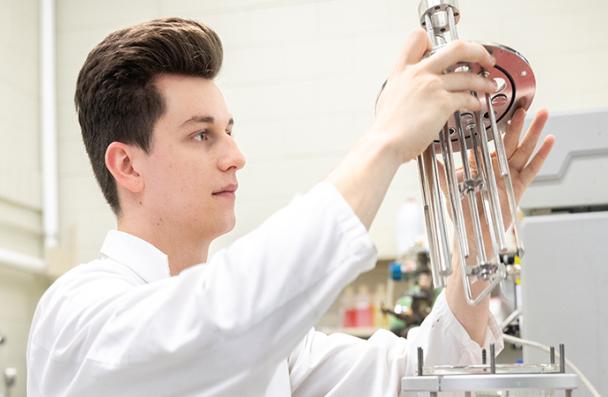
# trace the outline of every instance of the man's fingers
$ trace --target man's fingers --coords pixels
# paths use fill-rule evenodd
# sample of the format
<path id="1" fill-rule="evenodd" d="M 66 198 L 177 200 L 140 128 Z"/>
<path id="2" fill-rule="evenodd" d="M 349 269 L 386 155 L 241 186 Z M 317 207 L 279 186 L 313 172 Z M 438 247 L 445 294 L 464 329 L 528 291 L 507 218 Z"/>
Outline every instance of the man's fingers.
<path id="1" fill-rule="evenodd" d="M 492 93 L 496 91 L 496 85 L 494 81 L 472 73 L 460 72 L 456 72 L 450 73 L 441 76 L 444 86 L 447 91 L 457 92 L 462 91 L 474 91 Z"/>
<path id="2" fill-rule="evenodd" d="M 400 72 L 408 65 L 417 63 L 422 59 L 426 52 L 432 48 L 432 45 L 426 31 L 421 28 L 417 29 L 409 35 L 406 41 L 402 52 L 393 70 L 392 74 Z"/>
<path id="3" fill-rule="evenodd" d="M 504 137 L 504 142 L 505 152 L 507 159 L 511 158 L 511 157 L 517 148 L 519 141 L 525 118 L 526 111 L 522 108 L 518 108 L 514 113 L 510 123 L 507 128 Z"/>
<path id="4" fill-rule="evenodd" d="M 528 162 L 532 154 L 548 118 L 548 111 L 545 109 L 541 109 L 536 113 L 535 117 L 524 138 L 521 144 L 514 152 L 509 160 L 511 166 L 518 170 L 522 170 Z"/>
<path id="5" fill-rule="evenodd" d="M 478 63 L 486 69 L 492 69 L 496 61 L 481 44 L 457 40 L 450 43 L 436 53 L 429 57 L 426 61 L 434 73 L 441 74 L 450 67 L 460 62 Z"/>
<path id="6" fill-rule="evenodd" d="M 555 141 L 555 137 L 549 134 L 544 140 L 542 145 L 536 154 L 525 168 L 520 172 L 520 177 L 524 186 L 528 186 L 541 169 L 543 164 L 548 156 L 553 146 Z"/>
<path id="7" fill-rule="evenodd" d="M 455 92 L 450 94 L 452 101 L 452 112 L 458 110 L 475 112 L 481 110 L 481 103 L 478 98 L 476 98 L 468 92 Z"/>

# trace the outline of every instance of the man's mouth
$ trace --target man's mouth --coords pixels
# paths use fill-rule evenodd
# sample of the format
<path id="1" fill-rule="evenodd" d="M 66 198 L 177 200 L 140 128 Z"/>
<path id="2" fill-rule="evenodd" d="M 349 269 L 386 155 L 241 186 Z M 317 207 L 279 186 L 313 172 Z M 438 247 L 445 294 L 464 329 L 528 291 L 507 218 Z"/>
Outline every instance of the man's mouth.
<path id="1" fill-rule="evenodd" d="M 238 188 L 238 184 L 229 184 L 216 191 L 212 193 L 213 196 L 228 197 L 234 197 L 235 193 Z"/>

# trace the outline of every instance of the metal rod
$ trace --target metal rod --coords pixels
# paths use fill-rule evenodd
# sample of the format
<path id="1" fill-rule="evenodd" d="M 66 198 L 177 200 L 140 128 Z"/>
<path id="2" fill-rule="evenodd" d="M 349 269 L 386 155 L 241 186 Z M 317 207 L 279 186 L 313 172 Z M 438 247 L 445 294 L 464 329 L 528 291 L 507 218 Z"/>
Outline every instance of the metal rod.
<path id="1" fill-rule="evenodd" d="M 458 34 L 456 28 L 456 23 L 454 15 L 454 12 L 452 7 L 447 7 L 448 22 L 451 38 L 453 40 L 457 40 L 458 38 Z"/>
<path id="2" fill-rule="evenodd" d="M 525 248 L 522 240 L 519 234 L 519 221 L 517 217 L 517 203 L 515 198 L 515 194 L 513 188 L 512 181 L 509 174 L 508 182 L 505 183 L 508 197 L 512 197 L 512 202 L 509 198 L 509 204 L 513 219 L 512 220 L 512 228 L 516 246 L 517 248 L 517 255 L 521 258 L 523 257 L 525 252 Z"/>
<path id="3" fill-rule="evenodd" d="M 426 30 L 433 47 L 435 47 L 437 42 L 436 39 L 431 19 L 428 13 L 425 16 L 425 28 Z"/>
<path id="4" fill-rule="evenodd" d="M 418 347 L 417 350 L 417 356 L 418 376 L 423 376 L 423 361 L 424 363 L 423 351 L 422 347 Z"/>
<path id="5" fill-rule="evenodd" d="M 485 96 L 486 107 L 487 107 L 492 132 L 494 141 L 496 146 L 496 152 L 498 160 L 501 176 L 507 176 L 509 173 L 509 167 L 508 162 L 506 158 L 502 137 L 497 125 L 495 112 L 491 102 L 490 95 L 486 93 Z"/>
<path id="6" fill-rule="evenodd" d="M 431 144 L 428 149 L 429 153 L 426 155 L 430 157 L 430 161 L 433 183 L 432 190 L 433 202 L 435 206 L 433 210 L 439 234 L 438 238 L 440 243 L 439 247 L 441 254 L 440 268 L 443 276 L 445 277 L 451 273 L 451 266 L 445 215 L 445 210 L 442 193 L 440 189 L 439 174 L 436 161 L 436 156 L 434 144 Z"/>
<path id="7" fill-rule="evenodd" d="M 495 346 L 494 344 L 490 344 L 490 365 L 491 373 L 494 374 L 496 373 L 496 365 L 495 358 L 496 360 L 495 353 Z"/>
<path id="8" fill-rule="evenodd" d="M 565 373 L 565 367 L 566 369 L 565 360 L 565 348 L 564 344 L 559 344 L 560 368 L 560 373 Z"/>
<path id="9" fill-rule="evenodd" d="M 485 348 L 483 348 L 482 351 L 482 364 L 485 365 L 487 364 L 487 352 Z"/>
<path id="10" fill-rule="evenodd" d="M 439 245 L 437 239 L 434 226 L 435 222 L 430 200 L 430 188 L 426 176 L 428 172 L 425 168 L 422 154 L 417 156 L 417 157 L 424 207 L 424 212 L 427 236 L 430 254 L 433 283 L 436 288 L 443 286 L 443 281 L 441 277 L 439 264 L 440 258 L 440 254 L 438 250 Z"/>
<path id="11" fill-rule="evenodd" d="M 504 224 L 496 180 L 494 176 L 494 170 L 488 144 L 489 144 L 485 126 L 481 113 L 477 113 L 478 117 L 477 121 L 478 121 L 477 125 L 480 136 L 480 145 L 482 160 L 486 173 L 486 179 L 488 183 L 487 190 L 489 192 L 492 215 L 492 224 L 496 233 L 498 249 L 500 253 L 504 253 L 507 248 L 506 238 L 504 228 Z"/>
<path id="12" fill-rule="evenodd" d="M 456 227 L 458 239 L 462 255 L 467 259 L 469 256 L 469 250 L 466 230 L 464 222 L 464 216 L 461 199 L 461 194 L 458 185 L 457 175 L 456 175 L 449 129 L 446 124 L 442 132 L 441 138 L 442 152 L 446 174 L 446 181 L 448 188 L 454 223 Z"/>

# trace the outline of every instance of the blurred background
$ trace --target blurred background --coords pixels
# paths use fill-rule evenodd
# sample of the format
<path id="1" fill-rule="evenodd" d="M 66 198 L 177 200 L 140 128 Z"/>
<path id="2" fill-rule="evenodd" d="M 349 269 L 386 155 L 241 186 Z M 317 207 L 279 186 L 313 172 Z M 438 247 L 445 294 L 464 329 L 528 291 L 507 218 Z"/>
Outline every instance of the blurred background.
<path id="1" fill-rule="evenodd" d="M 0 369 L 15 368 L 18 376 L 11 396 L 25 396 L 25 349 L 29 325 L 37 300 L 52 280 L 73 266 L 96 257 L 106 231 L 115 227 L 115 220 L 96 183 L 83 146 L 73 102 L 77 74 L 88 52 L 111 31 L 155 17 L 177 16 L 198 19 L 215 29 L 223 40 L 225 58 L 218 82 L 236 119 L 234 134 L 248 162 L 240 173 L 236 229 L 213 244 L 213 253 L 259 225 L 264 219 L 325 177 L 372 122 L 375 96 L 399 54 L 407 35 L 418 26 L 417 1 L 411 0 L 129 0 L 0 0 L 0 312 L 0 335 L 6 339 L 0 347 Z M 459 0 L 462 13 L 459 29 L 461 38 L 505 44 L 525 54 L 536 74 L 537 92 L 531 111 L 546 105 L 554 115 L 581 112 L 607 107 L 608 29 L 605 24 L 608 1 Z M 386 293 L 390 264 L 403 255 L 402 239 L 416 240 L 419 236 L 405 237 L 412 229 L 400 232 L 400 215 L 409 203 L 419 203 L 419 181 L 415 163 L 405 164 L 397 175 L 371 231 L 381 259 L 375 270 L 362 276 L 344 296 L 368 294 L 369 303 Z M 344 319 L 345 304 L 337 303 L 318 326 L 329 329 L 355 326 Z M 360 328 L 379 327 L 380 323 L 363 321 Z"/>

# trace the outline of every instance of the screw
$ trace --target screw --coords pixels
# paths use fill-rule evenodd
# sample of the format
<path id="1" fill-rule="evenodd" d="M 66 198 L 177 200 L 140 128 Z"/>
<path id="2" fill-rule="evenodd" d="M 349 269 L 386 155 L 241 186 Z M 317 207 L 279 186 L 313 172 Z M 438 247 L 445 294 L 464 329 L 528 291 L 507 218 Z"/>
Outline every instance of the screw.
<path id="1" fill-rule="evenodd" d="M 423 351 L 422 347 L 418 347 L 417 350 L 417 352 L 418 376 L 422 376 L 423 374 Z"/>

